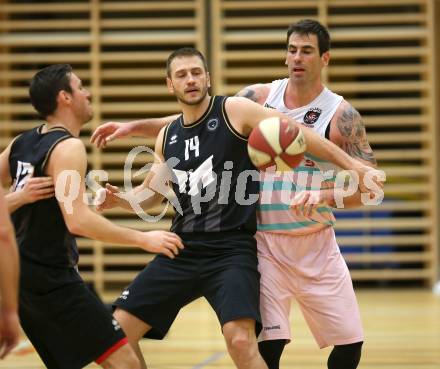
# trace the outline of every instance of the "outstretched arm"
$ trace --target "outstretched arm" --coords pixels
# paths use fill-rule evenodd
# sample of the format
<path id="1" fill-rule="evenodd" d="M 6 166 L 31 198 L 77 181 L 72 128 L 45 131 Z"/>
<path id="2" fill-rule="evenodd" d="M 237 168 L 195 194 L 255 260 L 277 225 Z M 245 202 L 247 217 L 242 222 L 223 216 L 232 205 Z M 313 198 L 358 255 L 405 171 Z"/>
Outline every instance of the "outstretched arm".
<path id="1" fill-rule="evenodd" d="M 178 115 L 169 116 L 158 118 L 153 118 L 137 120 L 125 123 L 117 122 L 108 122 L 101 125 L 94 131 L 91 137 L 91 142 L 100 148 L 105 147 L 108 142 L 125 137 L 131 136 L 148 137 L 156 137 L 162 128 L 176 119 L 177 119 Z"/>
<path id="2" fill-rule="evenodd" d="M 258 125 L 261 120 L 276 116 L 287 121 L 290 124 L 295 125 L 302 130 L 306 143 L 308 152 L 317 157 L 322 158 L 333 163 L 343 169 L 354 170 L 359 177 L 359 182 L 360 188 L 369 191 L 364 182 L 364 178 L 372 168 L 353 158 L 334 144 L 319 135 L 309 128 L 303 126 L 299 123 L 279 112 L 273 109 L 265 108 L 247 99 L 239 97 L 227 98 L 226 105 L 226 110 L 230 120 L 235 129 L 244 136 L 248 136 L 252 130 Z M 374 182 L 378 182 L 379 186 L 384 185 L 377 180 Z"/>
<path id="3" fill-rule="evenodd" d="M 303 126 L 299 123 L 279 112 L 273 109 L 263 107 L 247 99 L 239 97 L 227 98 L 226 105 L 226 110 L 230 119 L 231 123 L 237 131 L 247 137 L 252 130 L 264 119 L 276 116 L 287 121 L 291 124 L 296 126 L 301 129 L 305 138 L 308 152 L 315 156 L 326 159 L 344 169 L 351 169 L 360 167 L 360 163 L 354 159 L 334 144 L 319 135 L 309 128 Z"/>
<path id="4" fill-rule="evenodd" d="M 18 289 L 19 263 L 18 252 L 13 227 L 9 217 L 1 186 L 0 187 L 0 359 L 3 359 L 13 348 L 18 343 L 19 335 L 19 321 L 17 312 L 18 306 Z"/>
<path id="5" fill-rule="evenodd" d="M 105 147 L 107 143 L 117 139 L 130 136 L 149 137 L 156 137 L 162 128 L 173 121 L 178 118 L 178 114 L 159 118 L 152 118 L 136 120 L 124 123 L 118 122 L 107 122 L 99 126 L 93 133 L 91 138 L 91 142 L 100 148 Z M 270 84 L 255 84 L 246 87 L 237 93 L 236 96 L 241 96 L 263 105 L 270 90 Z"/>
<path id="6" fill-rule="evenodd" d="M 154 162 L 142 184 L 136 187 L 130 192 L 120 192 L 118 188 L 109 184 L 106 185 L 106 190 L 105 199 L 97 208 L 99 211 L 116 207 L 120 207 L 132 211 L 136 210 L 133 205 L 134 201 L 144 212 L 158 205 L 166 198 L 170 198 L 169 192 L 171 191 L 167 183 L 171 180 L 170 172 L 164 161 L 162 153 L 162 145 L 164 130 L 162 128 L 156 140 L 154 156 Z"/>

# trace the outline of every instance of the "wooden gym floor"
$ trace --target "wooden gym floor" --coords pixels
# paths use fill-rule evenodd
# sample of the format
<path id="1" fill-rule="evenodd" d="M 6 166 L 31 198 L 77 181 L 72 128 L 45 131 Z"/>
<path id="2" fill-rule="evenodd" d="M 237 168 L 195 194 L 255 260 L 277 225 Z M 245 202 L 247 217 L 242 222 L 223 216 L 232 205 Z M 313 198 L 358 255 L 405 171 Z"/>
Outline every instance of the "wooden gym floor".
<path id="1" fill-rule="evenodd" d="M 440 296 L 435 296 L 429 291 L 420 289 L 406 290 L 374 290 L 358 289 L 357 294 L 361 309 L 366 335 L 362 359 L 359 369 L 440 369 Z M 141 345 L 150 369 L 234 369 L 233 363 L 225 351 L 225 347 L 215 315 L 204 300 L 198 300 L 181 311 L 168 336 L 164 341 L 142 340 Z M 325 369 L 327 357 L 331 349 L 319 350 L 307 328 L 297 305 L 293 305 L 292 329 L 295 340 L 286 347 L 282 361 L 281 369 Z M 37 369 L 45 368 L 32 348 L 22 344 L 15 354 L 0 362 L 0 369 Z M 95 364 L 90 364 L 87 369 L 98 368 Z"/>

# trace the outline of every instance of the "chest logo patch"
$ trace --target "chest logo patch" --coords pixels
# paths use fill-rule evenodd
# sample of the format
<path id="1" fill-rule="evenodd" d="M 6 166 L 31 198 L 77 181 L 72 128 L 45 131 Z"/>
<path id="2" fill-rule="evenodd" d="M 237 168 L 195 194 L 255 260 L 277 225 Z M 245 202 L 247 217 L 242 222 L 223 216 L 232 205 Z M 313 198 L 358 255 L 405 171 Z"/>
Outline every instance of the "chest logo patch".
<path id="1" fill-rule="evenodd" d="M 219 123 L 218 119 L 214 118 L 208 121 L 207 126 L 208 130 L 212 131 L 216 130 L 219 125 Z"/>
<path id="2" fill-rule="evenodd" d="M 318 108 L 312 108 L 307 111 L 303 118 L 303 121 L 305 125 L 312 125 L 317 122 L 322 112 L 322 110 Z"/>
<path id="3" fill-rule="evenodd" d="M 175 144 L 177 141 L 177 135 L 174 135 L 170 138 L 169 145 Z"/>

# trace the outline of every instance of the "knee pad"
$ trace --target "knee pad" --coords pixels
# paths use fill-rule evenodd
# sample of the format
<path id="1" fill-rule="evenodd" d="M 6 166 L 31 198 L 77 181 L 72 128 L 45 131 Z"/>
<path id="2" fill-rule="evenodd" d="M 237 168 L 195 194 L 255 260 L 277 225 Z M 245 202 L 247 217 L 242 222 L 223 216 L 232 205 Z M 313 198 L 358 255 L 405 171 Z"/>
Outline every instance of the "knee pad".
<path id="1" fill-rule="evenodd" d="M 280 359 L 286 343 L 286 340 L 282 339 L 277 340 L 272 340 L 262 341 L 258 343 L 260 353 L 269 369 L 279 369 L 279 365 Z"/>

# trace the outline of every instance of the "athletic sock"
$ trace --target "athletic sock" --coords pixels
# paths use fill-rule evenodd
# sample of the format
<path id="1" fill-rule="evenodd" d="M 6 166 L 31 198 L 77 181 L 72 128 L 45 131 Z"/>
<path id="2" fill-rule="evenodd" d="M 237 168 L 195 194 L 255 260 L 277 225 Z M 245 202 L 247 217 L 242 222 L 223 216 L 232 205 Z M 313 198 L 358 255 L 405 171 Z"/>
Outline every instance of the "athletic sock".
<path id="1" fill-rule="evenodd" d="M 327 364 L 328 369 L 356 369 L 359 363 L 361 356 L 361 350 L 363 342 L 352 343 L 354 344 L 340 345 L 336 345 L 333 349 L 329 356 Z"/>
<path id="2" fill-rule="evenodd" d="M 270 340 L 259 342 L 258 345 L 260 353 L 267 365 L 269 369 L 279 369 L 280 359 L 286 343 L 286 339 L 280 339 L 278 340 Z"/>

